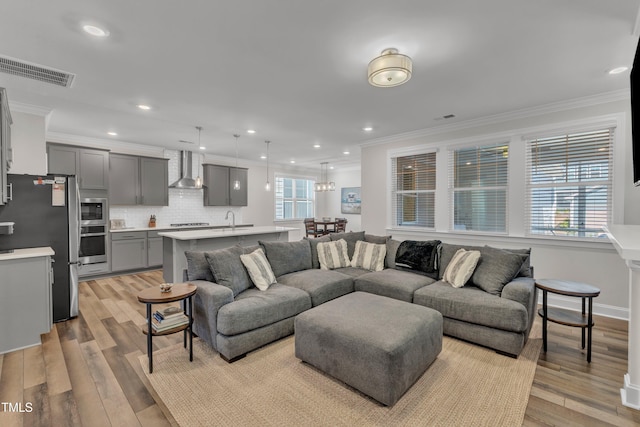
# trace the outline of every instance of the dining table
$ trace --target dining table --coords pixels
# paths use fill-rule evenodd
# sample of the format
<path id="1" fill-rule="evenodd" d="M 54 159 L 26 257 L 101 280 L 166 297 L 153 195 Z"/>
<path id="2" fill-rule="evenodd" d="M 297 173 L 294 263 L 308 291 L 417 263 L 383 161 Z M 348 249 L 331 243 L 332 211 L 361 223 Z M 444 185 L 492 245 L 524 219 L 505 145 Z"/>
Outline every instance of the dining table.
<path id="1" fill-rule="evenodd" d="M 337 222 L 335 219 L 328 219 L 330 220 L 320 219 L 322 220 L 315 219 L 314 221 L 315 229 L 318 230 L 324 235 L 334 232 Z M 332 225 L 333 229 L 327 227 Z M 323 226 L 320 229 L 319 226 Z"/>

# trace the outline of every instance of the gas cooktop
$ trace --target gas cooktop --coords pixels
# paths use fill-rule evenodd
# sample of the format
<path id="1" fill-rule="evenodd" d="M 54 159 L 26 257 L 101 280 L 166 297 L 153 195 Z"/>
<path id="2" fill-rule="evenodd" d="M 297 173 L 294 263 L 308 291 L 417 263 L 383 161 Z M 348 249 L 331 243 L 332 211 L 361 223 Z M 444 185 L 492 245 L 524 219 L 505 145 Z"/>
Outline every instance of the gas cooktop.
<path id="1" fill-rule="evenodd" d="M 169 225 L 172 227 L 179 227 L 198 226 L 207 226 L 210 224 L 208 223 L 174 223 Z"/>

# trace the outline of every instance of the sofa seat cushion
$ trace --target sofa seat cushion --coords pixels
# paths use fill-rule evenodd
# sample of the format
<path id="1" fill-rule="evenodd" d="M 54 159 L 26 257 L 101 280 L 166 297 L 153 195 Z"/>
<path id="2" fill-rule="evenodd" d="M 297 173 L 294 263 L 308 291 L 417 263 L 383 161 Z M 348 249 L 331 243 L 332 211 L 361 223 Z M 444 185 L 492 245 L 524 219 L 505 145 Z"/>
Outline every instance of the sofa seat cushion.
<path id="1" fill-rule="evenodd" d="M 369 270 L 357 267 L 347 267 L 343 268 L 340 268 L 333 271 L 335 271 L 340 273 L 345 274 L 353 278 L 359 277 L 360 276 L 364 274 L 370 273 L 371 271 Z"/>
<path id="2" fill-rule="evenodd" d="M 314 307 L 343 295 L 353 292 L 353 280 L 351 276 L 334 270 L 328 270 L 310 269 L 284 275 L 277 278 L 278 283 L 302 290 L 309 294 L 312 304 Z"/>
<path id="3" fill-rule="evenodd" d="M 217 328 L 219 333 L 229 336 L 253 330 L 282 320 L 296 315 L 311 308 L 311 299 L 307 293 L 298 289 L 275 283 L 265 291 L 261 291 L 256 288 L 249 289 L 236 296 L 235 301 L 225 305 L 218 310 Z"/>
<path id="4" fill-rule="evenodd" d="M 454 288 L 445 282 L 439 281 L 415 291 L 413 302 L 439 311 L 444 317 L 513 332 L 526 332 L 528 323 L 528 316 L 526 308 L 518 302 L 490 294 L 474 286 L 468 285 L 462 288 Z"/>
<path id="5" fill-rule="evenodd" d="M 386 269 L 381 271 L 366 273 L 355 278 L 354 287 L 356 291 L 362 291 L 392 298 L 408 302 L 412 302 L 414 293 L 417 290 L 434 282 L 435 279 L 425 276 L 409 272 L 392 269 Z"/>

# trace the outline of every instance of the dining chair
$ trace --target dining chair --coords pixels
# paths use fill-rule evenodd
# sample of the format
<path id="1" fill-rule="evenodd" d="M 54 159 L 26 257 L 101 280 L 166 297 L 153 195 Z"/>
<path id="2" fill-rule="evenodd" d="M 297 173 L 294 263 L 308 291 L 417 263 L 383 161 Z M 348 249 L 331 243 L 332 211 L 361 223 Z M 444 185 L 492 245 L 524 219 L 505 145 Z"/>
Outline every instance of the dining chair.
<path id="1" fill-rule="evenodd" d="M 305 218 L 304 221 L 306 236 L 309 237 L 309 236 L 316 237 L 322 234 L 323 233 L 316 228 L 315 219 L 313 218 Z"/>
<path id="2" fill-rule="evenodd" d="M 348 221 L 346 218 L 335 218 L 336 222 L 335 231 L 337 233 L 345 232 L 346 230 L 346 225 Z"/>

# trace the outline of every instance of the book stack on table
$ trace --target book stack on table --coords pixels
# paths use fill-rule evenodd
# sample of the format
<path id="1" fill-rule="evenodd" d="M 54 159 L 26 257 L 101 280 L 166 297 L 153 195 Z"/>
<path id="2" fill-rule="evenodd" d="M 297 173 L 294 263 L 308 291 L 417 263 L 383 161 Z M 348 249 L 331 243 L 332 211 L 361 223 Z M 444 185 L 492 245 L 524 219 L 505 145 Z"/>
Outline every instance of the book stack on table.
<path id="1" fill-rule="evenodd" d="M 178 327 L 188 324 L 189 320 L 180 307 L 172 306 L 155 311 L 152 320 L 152 327 L 154 332 L 161 332 Z"/>

